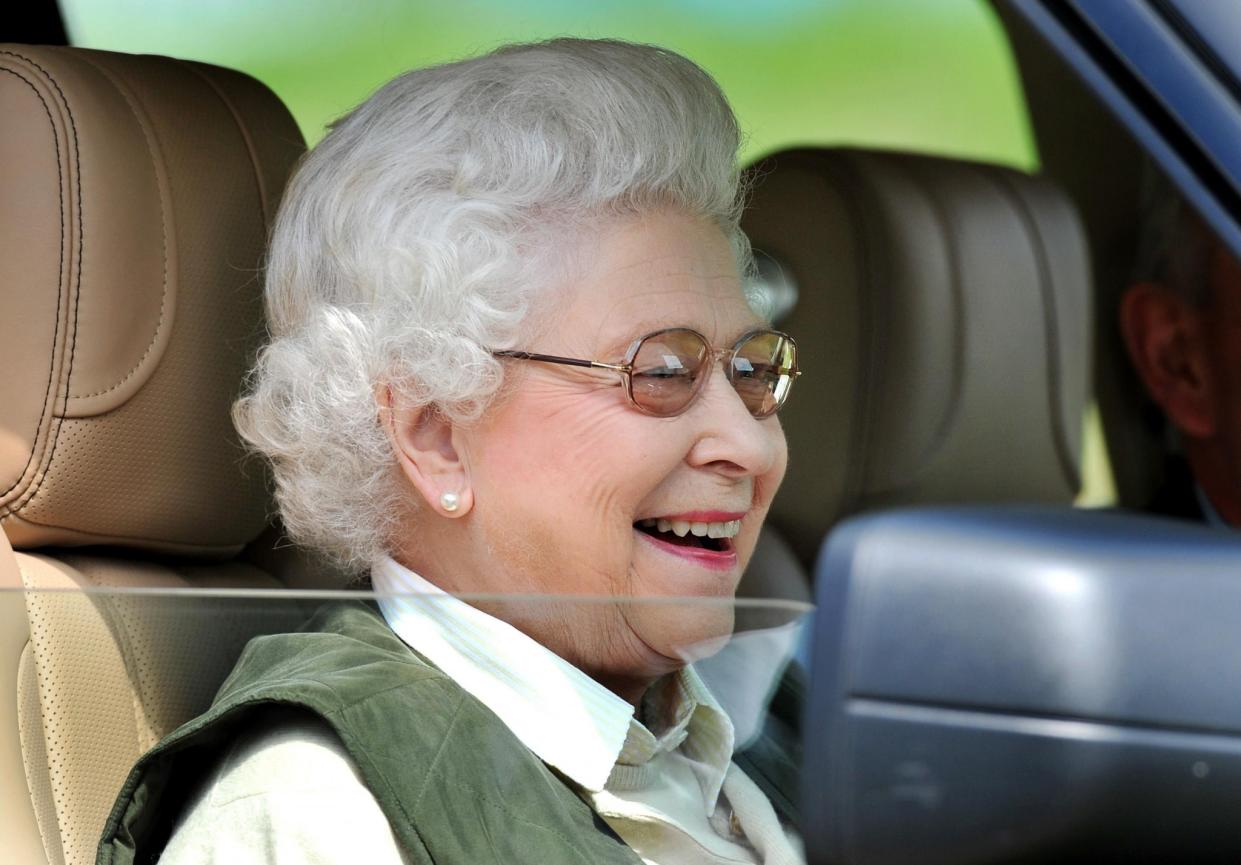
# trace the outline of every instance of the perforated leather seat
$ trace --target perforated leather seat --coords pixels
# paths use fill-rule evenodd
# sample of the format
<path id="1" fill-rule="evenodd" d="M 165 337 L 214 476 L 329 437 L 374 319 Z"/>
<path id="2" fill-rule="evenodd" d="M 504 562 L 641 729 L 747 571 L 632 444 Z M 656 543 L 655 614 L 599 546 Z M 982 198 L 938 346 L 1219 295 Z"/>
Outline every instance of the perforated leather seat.
<path id="1" fill-rule="evenodd" d="M 779 325 L 797 338 L 804 377 L 781 416 L 789 443 L 790 467 L 769 519 L 808 571 L 829 527 L 850 514 L 888 506 L 922 503 L 1071 502 L 1080 485 L 1081 424 L 1088 393 L 1092 332 L 1088 252 L 1081 225 L 1067 197 L 1048 181 L 1003 168 L 925 156 L 840 149 L 801 149 L 773 154 L 752 167 L 753 193 L 742 223 L 755 249 L 778 262 L 799 292 L 796 304 Z M 790 567 L 786 558 L 746 575 L 752 595 L 792 582 L 787 573 L 763 573 L 764 569 Z"/>
<path id="2" fill-rule="evenodd" d="M 243 74 L 198 63 L 74 49 L 3 45 L 0 49 L 0 333 L 6 361 L 0 392 L 0 583 L 32 589 L 135 586 L 280 586 L 276 576 L 236 557 L 265 527 L 270 508 L 261 466 L 244 463 L 228 412 L 262 333 L 260 268 L 268 229 L 287 177 L 305 144 L 289 113 L 269 90 Z M 202 710 L 251 633 L 287 625 L 287 607 L 245 616 L 184 615 L 184 603 L 91 599 L 80 593 L 34 592 L 0 599 L 0 836 L 4 862 L 93 863 L 98 837 L 116 792 L 134 760 L 165 733 Z"/>

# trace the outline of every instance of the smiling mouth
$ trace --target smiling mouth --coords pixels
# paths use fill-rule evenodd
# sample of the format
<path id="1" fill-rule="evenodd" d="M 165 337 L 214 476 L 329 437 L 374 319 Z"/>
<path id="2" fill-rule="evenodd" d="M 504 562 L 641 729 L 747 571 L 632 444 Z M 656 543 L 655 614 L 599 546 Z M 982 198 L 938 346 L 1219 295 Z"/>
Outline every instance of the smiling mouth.
<path id="1" fill-rule="evenodd" d="M 739 521 L 724 523 L 690 523 L 686 521 L 672 521 L 665 519 L 644 519 L 634 523 L 634 528 L 660 542 L 674 546 L 700 550 L 716 553 L 731 553 L 734 549 L 732 538 L 739 530 Z"/>

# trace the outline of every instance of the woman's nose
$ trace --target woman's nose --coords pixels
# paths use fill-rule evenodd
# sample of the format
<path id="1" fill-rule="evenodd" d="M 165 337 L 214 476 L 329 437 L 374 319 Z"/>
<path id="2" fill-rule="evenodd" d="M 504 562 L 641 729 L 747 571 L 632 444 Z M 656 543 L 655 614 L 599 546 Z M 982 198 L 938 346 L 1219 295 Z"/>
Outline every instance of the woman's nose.
<path id="1" fill-rule="evenodd" d="M 761 420 L 754 418 L 729 380 L 721 363 L 714 368 L 695 406 L 686 414 L 702 427 L 689 456 L 689 461 L 695 466 L 712 468 L 733 477 L 765 475 L 772 470 L 786 451 L 783 432 L 775 415 Z"/>

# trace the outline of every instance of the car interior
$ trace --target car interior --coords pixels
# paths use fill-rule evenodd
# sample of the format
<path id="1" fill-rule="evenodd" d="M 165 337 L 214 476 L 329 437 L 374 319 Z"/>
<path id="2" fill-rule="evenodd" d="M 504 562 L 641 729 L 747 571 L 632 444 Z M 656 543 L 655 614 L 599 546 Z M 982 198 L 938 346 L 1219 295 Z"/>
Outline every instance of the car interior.
<path id="1" fill-rule="evenodd" d="M 204 709 L 250 636 L 297 626 L 297 606 L 256 604 L 246 617 L 184 617 L 184 606 L 90 599 L 90 591 L 145 587 L 236 589 L 340 588 L 344 578 L 281 541 L 262 464 L 243 457 L 228 411 L 263 335 L 261 291 L 264 243 L 285 183 L 306 145 L 291 115 L 274 92 L 244 73 L 199 62 L 50 45 L 0 44 L 0 177 L 0 340 L 10 361 L 0 394 L 0 587 L 27 591 L 19 602 L 0 605 L 0 836 L 9 862 L 70 865 L 93 862 L 101 829 L 132 763 L 159 739 Z M 1139 506 L 1157 484 L 1164 447 L 1127 365 L 1111 313 L 1126 275 L 1141 150 L 1095 103 L 1090 93 L 1013 12 L 1002 12 L 1022 74 L 1045 171 L 1038 175 L 961 159 L 848 147 L 801 147 L 768 154 L 747 169 L 752 191 L 742 224 L 787 309 L 776 324 L 801 341 L 802 391 L 781 416 L 793 461 L 739 595 L 752 598 L 826 599 L 822 586 L 913 585 L 925 593 L 871 597 L 921 598 L 950 608 L 979 585 L 917 582 L 924 560 L 868 569 L 860 551 L 873 537 L 915 553 L 923 542 L 949 574 L 951 538 L 964 550 L 1003 522 L 1004 542 L 980 554 L 1005 600 L 975 615 L 1019 615 L 1021 597 L 1001 590 L 1059 555 L 1078 563 L 1101 553 L 1047 514 L 1085 517 L 1089 537 L 1126 542 L 1070 507 L 1081 486 L 1082 416 L 1098 398 L 1121 506 Z M 811 861 L 929 862 L 884 819 L 883 795 L 824 785 L 826 810 L 875 804 L 876 819 L 810 844 Z M 946 837 L 942 861 L 1016 861 L 1029 852 L 1015 841 L 967 855 L 968 826 Z M 889 644 L 843 645 L 815 647 L 816 677 L 849 658 L 883 654 Z M 807 716 L 839 731 L 842 704 L 859 696 L 832 680 L 815 693 L 836 695 Z M 909 606 L 879 607 L 874 619 L 850 618 L 850 635 L 870 634 L 858 621 L 913 628 Z M 822 748 L 807 746 L 806 775 L 839 765 L 839 740 L 824 733 Z M 937 511 L 920 524 L 904 508 L 972 505 L 959 523 Z M 1074 148 L 1084 121 L 1110 148 Z M 981 657 L 1004 641 L 1003 627 L 973 645 Z M 1030 632 L 1026 660 L 1046 646 L 1044 630 Z M 970 670 L 964 649 L 945 670 L 958 678 Z M 995 510 L 997 505 L 1042 505 L 1052 510 Z M 1173 529 L 1168 545 L 1197 543 Z M 1124 580 L 1104 567 L 1099 580 Z"/>
<path id="2" fill-rule="evenodd" d="M 291 118 L 271 93 L 244 75 L 188 62 L 54 48 L 4 47 L 5 116 L 4 342 L 19 361 L 4 379 L 4 583 L 29 588 L 151 586 L 278 587 L 280 578 L 237 555 L 264 529 L 268 507 L 261 468 L 241 465 L 228 409 L 262 329 L 257 275 L 270 218 L 303 141 Z M 30 593 L 24 618 L 4 624 L 4 838 L 13 862 L 93 862 L 101 828 L 123 777 L 140 754 L 207 703 L 248 637 L 266 625 L 236 621 L 237 632 L 192 633 L 192 625 L 81 602 L 78 597 L 50 592 Z"/>

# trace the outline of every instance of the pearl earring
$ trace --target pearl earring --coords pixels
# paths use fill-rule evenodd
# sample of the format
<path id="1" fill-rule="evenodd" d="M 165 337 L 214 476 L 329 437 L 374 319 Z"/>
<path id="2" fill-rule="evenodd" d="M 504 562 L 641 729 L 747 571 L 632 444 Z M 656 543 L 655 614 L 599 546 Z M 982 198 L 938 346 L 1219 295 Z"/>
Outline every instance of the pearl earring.
<path id="1" fill-rule="evenodd" d="M 440 502 L 444 510 L 450 513 L 456 511 L 459 506 L 459 496 L 453 492 L 446 492 L 441 495 Z"/>

